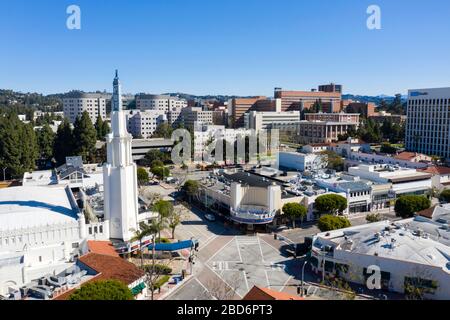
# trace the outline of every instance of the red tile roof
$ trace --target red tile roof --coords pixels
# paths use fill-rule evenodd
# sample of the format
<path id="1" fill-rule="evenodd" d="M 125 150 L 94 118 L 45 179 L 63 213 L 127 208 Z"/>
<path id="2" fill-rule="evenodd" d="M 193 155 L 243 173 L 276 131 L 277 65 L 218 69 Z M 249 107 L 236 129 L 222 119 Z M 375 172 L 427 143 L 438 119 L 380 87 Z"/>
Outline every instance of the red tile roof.
<path id="1" fill-rule="evenodd" d="M 119 255 L 110 241 L 90 241 L 92 240 L 88 241 L 88 246 L 89 252 L 106 255 L 110 256 L 119 257 Z"/>
<path id="2" fill-rule="evenodd" d="M 433 218 L 433 216 L 435 209 L 438 206 L 433 206 L 433 207 L 417 212 L 417 215 L 431 219 Z"/>
<path id="3" fill-rule="evenodd" d="M 98 273 L 95 277 L 85 283 L 102 280 L 117 280 L 122 282 L 127 285 L 129 285 L 143 277 L 145 273 L 133 264 L 119 257 L 94 253 L 89 253 L 79 258 L 80 262 Z M 65 300 L 77 289 L 75 288 L 54 298 L 54 300 Z"/>
<path id="4" fill-rule="evenodd" d="M 261 288 L 257 286 L 254 286 L 245 296 L 242 300 L 302 300 L 304 299 L 297 296 L 286 293 L 273 290 L 266 288 Z"/>
<path id="5" fill-rule="evenodd" d="M 417 171 L 428 173 L 435 175 L 441 175 L 450 174 L 450 169 L 449 167 L 437 166 L 434 166 L 423 169 L 417 169 Z"/>
<path id="6" fill-rule="evenodd" d="M 408 161 L 416 157 L 417 155 L 416 153 L 410 152 L 402 152 L 395 156 L 394 158 L 398 160 L 406 160 Z"/>

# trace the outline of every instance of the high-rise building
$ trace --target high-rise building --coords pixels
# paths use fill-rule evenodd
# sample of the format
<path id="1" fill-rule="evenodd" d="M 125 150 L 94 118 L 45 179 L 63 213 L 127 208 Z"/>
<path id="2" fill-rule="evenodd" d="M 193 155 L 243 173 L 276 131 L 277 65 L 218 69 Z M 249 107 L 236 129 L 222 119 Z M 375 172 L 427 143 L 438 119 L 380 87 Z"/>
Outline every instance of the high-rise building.
<path id="1" fill-rule="evenodd" d="M 281 111 L 302 111 L 305 109 L 311 109 L 316 103 L 320 103 L 322 110 L 319 111 L 328 113 L 341 112 L 341 92 L 331 92 L 309 91 L 285 91 L 280 88 L 275 88 L 274 97 L 280 99 L 281 99 Z"/>
<path id="2" fill-rule="evenodd" d="M 409 90 L 408 96 L 407 115 L 406 140 L 406 149 L 410 151 L 443 157 L 449 160 L 450 156 L 450 88 L 437 88 L 433 89 L 425 89 Z"/>
<path id="3" fill-rule="evenodd" d="M 342 85 L 334 84 L 335 83 L 331 83 L 326 85 L 321 85 L 318 87 L 319 91 L 324 92 L 337 92 L 342 94 L 343 90 L 343 89 Z"/>
<path id="4" fill-rule="evenodd" d="M 128 127 L 127 125 L 128 132 L 132 134 L 135 138 L 137 137 L 146 139 L 151 138 L 154 133 L 159 125 L 167 121 L 167 116 L 163 111 L 155 110 L 139 111 L 141 110 L 128 110 L 127 113 L 127 119 Z"/>
<path id="5" fill-rule="evenodd" d="M 179 107 L 183 108 L 188 106 L 188 102 L 184 99 L 167 95 L 138 94 L 136 97 L 136 109 L 143 110 L 141 111 L 148 110 L 158 110 L 167 113 L 171 108 L 175 108 Z"/>
<path id="6" fill-rule="evenodd" d="M 127 120 L 125 112 L 122 108 L 121 89 L 117 71 L 113 84 L 114 88 L 113 92 L 111 122 L 112 132 L 108 134 L 106 139 L 107 145 L 107 163 L 103 166 L 104 198 L 104 204 L 105 220 L 109 222 L 109 226 L 110 238 L 119 240 L 125 242 L 129 242 L 132 238 L 134 234 L 134 230 L 138 230 L 138 201 L 137 178 L 137 169 L 132 157 L 132 137 L 127 131 Z"/>
<path id="7" fill-rule="evenodd" d="M 263 96 L 256 96 L 258 97 L 244 98 L 239 98 L 231 99 L 228 104 L 230 109 L 231 123 L 234 128 L 240 128 L 245 126 L 244 117 L 245 113 L 252 111 L 275 111 L 275 100 L 270 100 Z"/>
<path id="8" fill-rule="evenodd" d="M 63 106 L 64 116 L 69 119 L 70 123 L 74 123 L 77 117 L 81 117 L 84 111 L 87 111 L 93 124 L 95 123 L 99 115 L 104 121 L 106 117 L 106 105 L 108 96 L 104 94 L 94 93 L 70 92 L 63 100 Z"/>

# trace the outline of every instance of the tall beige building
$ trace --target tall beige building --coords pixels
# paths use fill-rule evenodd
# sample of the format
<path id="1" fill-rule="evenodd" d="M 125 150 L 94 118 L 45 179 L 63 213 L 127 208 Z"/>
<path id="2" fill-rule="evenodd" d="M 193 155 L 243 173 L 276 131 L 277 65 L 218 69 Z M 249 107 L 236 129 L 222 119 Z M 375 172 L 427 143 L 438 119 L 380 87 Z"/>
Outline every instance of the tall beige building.
<path id="1" fill-rule="evenodd" d="M 77 117 L 81 117 L 84 111 L 87 111 L 93 124 L 95 123 L 99 115 L 104 121 L 106 118 L 106 104 L 108 97 L 107 95 L 95 93 L 85 93 L 75 92 L 67 95 L 63 100 L 63 106 L 64 116 L 69 119 L 70 123 L 74 123 Z"/>

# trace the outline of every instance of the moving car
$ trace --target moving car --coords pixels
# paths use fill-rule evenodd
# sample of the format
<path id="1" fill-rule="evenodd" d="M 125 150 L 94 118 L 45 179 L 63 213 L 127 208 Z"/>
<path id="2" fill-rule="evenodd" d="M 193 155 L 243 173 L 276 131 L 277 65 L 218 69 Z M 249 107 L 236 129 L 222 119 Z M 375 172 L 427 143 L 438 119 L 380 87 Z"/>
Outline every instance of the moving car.
<path id="1" fill-rule="evenodd" d="M 209 221 L 215 221 L 216 219 L 216 217 L 212 214 L 205 214 L 205 219 L 207 219 Z"/>

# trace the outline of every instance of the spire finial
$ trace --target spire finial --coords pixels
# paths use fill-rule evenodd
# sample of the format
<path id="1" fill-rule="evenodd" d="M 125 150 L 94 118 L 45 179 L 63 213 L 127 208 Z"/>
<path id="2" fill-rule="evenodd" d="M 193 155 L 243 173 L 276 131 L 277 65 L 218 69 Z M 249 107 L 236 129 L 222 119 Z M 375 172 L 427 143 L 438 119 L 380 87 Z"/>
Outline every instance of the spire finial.
<path id="1" fill-rule="evenodd" d="M 118 78 L 118 69 L 116 69 L 115 72 L 115 77 Z"/>

